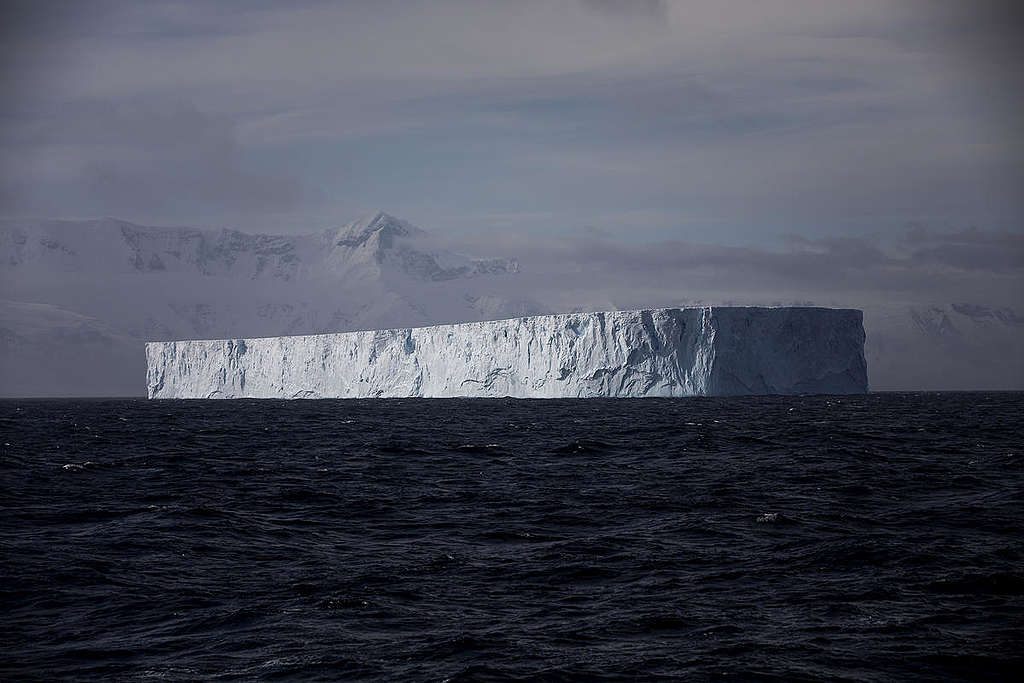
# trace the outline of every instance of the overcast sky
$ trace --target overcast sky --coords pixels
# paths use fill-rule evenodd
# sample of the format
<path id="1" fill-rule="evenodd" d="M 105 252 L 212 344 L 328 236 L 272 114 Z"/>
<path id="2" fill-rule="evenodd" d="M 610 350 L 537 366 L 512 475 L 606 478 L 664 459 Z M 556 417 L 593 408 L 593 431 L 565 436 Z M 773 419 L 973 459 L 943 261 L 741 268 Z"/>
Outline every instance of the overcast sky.
<path id="1" fill-rule="evenodd" d="M 0 44 L 0 215 L 9 216 L 87 217 L 114 216 L 138 222 L 293 232 L 324 230 L 378 207 L 435 231 L 498 241 L 510 234 L 651 243 L 667 240 L 739 246 L 810 240 L 979 230 L 1020 235 L 1024 230 L 1024 65 L 1019 3 L 972 0 L 718 0 L 703 2 L 640 0 L 265 2 L 97 2 L 4 2 Z"/>

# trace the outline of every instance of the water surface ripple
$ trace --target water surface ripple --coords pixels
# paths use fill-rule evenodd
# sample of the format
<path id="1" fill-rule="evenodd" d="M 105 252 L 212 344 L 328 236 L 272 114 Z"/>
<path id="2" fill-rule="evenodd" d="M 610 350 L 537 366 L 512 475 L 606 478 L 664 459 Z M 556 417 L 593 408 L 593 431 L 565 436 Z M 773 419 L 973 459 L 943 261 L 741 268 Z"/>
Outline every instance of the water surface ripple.
<path id="1" fill-rule="evenodd" d="M 270 401 L 10 400 L 0 402 L 0 676 L 6 679 L 221 680 L 670 680 L 892 680 L 1007 679 L 1024 665 L 1024 460 L 1021 446 L 1024 393 L 946 394 L 730 399 Z"/>

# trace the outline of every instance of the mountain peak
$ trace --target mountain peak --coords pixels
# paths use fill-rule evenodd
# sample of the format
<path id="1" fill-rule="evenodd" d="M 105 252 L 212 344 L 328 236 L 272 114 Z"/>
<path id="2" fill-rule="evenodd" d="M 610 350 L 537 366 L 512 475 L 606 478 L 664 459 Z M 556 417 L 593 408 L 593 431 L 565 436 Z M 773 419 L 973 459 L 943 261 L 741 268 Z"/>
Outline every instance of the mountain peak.
<path id="1" fill-rule="evenodd" d="M 361 219 L 345 226 L 338 231 L 336 245 L 346 247 L 361 247 L 376 235 L 384 242 L 386 247 L 390 247 L 393 237 L 408 237 L 425 234 L 423 231 L 409 223 L 378 210 L 368 214 Z"/>

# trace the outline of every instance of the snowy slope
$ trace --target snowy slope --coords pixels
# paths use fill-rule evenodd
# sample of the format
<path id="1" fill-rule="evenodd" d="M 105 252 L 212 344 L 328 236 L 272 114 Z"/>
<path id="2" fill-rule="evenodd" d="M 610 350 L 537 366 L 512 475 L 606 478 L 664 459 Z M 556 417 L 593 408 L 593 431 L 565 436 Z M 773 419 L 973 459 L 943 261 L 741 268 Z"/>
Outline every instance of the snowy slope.
<path id="1" fill-rule="evenodd" d="M 143 340 L 245 335 L 309 334 L 410 324 L 465 321 L 538 313 L 546 310 L 530 300 L 508 295 L 520 268 L 514 260 L 501 258 L 477 259 L 443 249 L 429 233 L 378 211 L 340 229 L 299 236 L 252 235 L 230 230 L 208 231 L 185 228 L 150 228 L 112 219 L 92 221 L 0 221 L 0 297 L 10 302 L 42 302 L 102 325 L 118 340 L 101 359 L 81 350 L 60 326 L 35 330 L 35 339 L 57 356 L 106 367 L 107 373 L 54 375 L 36 355 L 13 342 L 6 347 L 0 371 L 0 394 L 123 394 L 126 386 L 121 377 L 124 367 L 139 370 Z M 35 314 L 0 308 L 0 326 L 19 339 Z M 141 393 L 141 381 L 136 380 L 133 393 Z M 35 367 L 37 383 L 30 381 Z"/>
<path id="2" fill-rule="evenodd" d="M 336 230 L 299 236 L 253 235 L 233 230 L 207 231 L 188 228 L 145 227 L 114 219 L 87 221 L 6 221 L 0 224 L 0 261 L 7 270 L 32 269 L 68 273 L 108 274 L 171 273 L 207 276 L 222 276 L 253 281 L 337 280 L 353 277 L 400 275 L 419 281 L 435 281 L 518 272 L 518 264 L 509 258 L 476 259 L 438 249 L 429 233 L 380 211 Z"/>
<path id="3" fill-rule="evenodd" d="M 820 393 L 860 393 L 868 390 L 860 311 L 812 308 L 707 308 L 539 316 L 478 323 L 309 336 L 207 341 L 158 342 L 147 344 L 147 388 L 150 398 L 310 398 L 507 396 L 529 398 L 576 397 L 624 397 Z"/>

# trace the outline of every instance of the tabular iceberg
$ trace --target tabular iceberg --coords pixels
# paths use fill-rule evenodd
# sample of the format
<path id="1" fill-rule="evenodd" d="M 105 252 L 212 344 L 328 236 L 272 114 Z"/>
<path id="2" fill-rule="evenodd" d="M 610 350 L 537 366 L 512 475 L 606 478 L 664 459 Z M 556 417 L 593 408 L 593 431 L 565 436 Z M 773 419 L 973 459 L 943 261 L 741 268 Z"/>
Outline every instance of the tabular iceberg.
<path id="1" fill-rule="evenodd" d="M 396 397 L 629 397 L 867 392 L 862 312 L 850 309 L 706 307 L 551 315 L 427 327 L 271 338 L 156 342 L 146 343 L 148 397 L 153 398 L 353 398 Z"/>

